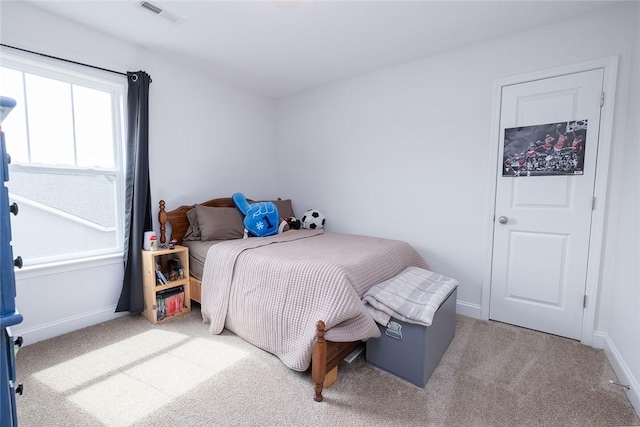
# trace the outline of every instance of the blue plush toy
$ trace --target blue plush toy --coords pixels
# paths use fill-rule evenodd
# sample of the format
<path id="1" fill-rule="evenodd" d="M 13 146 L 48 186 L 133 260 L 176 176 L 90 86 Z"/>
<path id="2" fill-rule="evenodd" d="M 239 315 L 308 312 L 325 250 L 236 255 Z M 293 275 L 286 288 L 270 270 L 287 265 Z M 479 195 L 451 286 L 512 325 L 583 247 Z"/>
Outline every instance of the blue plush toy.
<path id="1" fill-rule="evenodd" d="M 279 229 L 280 221 L 279 213 L 276 205 L 272 202 L 257 202 L 249 204 L 243 193 L 233 193 L 232 199 L 237 207 L 245 217 L 243 221 L 244 226 L 247 231 L 256 236 L 261 237 L 273 235 L 277 234 Z"/>

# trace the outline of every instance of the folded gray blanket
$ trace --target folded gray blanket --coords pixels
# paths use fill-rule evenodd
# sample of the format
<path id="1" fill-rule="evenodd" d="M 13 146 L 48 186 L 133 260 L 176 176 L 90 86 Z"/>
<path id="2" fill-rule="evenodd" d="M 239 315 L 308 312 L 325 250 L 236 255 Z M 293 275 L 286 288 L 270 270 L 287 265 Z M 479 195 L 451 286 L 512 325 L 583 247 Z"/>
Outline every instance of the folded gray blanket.
<path id="1" fill-rule="evenodd" d="M 391 317 L 410 323 L 426 326 L 430 326 L 436 311 L 450 292 L 460 284 L 454 279 L 417 267 L 408 267 L 396 276 L 373 287 L 364 295 L 363 300 L 365 307 L 379 324 L 386 326 Z"/>

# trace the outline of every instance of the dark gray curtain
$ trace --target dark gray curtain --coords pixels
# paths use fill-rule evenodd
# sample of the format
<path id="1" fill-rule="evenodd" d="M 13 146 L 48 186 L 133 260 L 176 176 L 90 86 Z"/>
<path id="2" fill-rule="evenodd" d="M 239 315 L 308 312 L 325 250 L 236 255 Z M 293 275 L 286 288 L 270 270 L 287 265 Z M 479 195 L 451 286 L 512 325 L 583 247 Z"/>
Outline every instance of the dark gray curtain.
<path id="1" fill-rule="evenodd" d="M 151 79 L 149 75 L 143 71 L 127 72 L 128 80 L 127 111 L 126 170 L 124 263 L 125 269 L 123 285 L 116 312 L 128 311 L 134 313 L 141 313 L 144 309 L 142 278 L 142 265 L 141 252 L 144 232 L 152 229 L 148 150 L 148 137 L 149 111 L 148 98 Z"/>

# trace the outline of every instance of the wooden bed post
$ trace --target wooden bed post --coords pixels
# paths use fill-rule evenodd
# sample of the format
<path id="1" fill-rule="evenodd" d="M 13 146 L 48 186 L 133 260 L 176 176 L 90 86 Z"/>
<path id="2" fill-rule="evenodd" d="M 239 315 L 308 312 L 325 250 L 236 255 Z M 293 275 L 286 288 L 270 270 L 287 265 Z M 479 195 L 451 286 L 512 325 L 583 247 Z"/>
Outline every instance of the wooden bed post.
<path id="1" fill-rule="evenodd" d="M 164 200 L 160 200 L 159 205 L 159 212 L 158 217 L 160 225 L 160 243 L 164 244 L 166 241 L 166 235 L 165 237 L 166 229 L 167 215 L 165 209 L 165 202 Z"/>
<path id="2" fill-rule="evenodd" d="M 322 392 L 327 368 L 326 361 L 327 363 L 327 345 L 324 337 L 325 331 L 325 323 L 319 320 L 316 324 L 316 334 L 313 345 L 312 366 L 312 376 L 315 387 L 315 393 L 314 400 L 317 402 L 322 402 L 323 400 Z"/>

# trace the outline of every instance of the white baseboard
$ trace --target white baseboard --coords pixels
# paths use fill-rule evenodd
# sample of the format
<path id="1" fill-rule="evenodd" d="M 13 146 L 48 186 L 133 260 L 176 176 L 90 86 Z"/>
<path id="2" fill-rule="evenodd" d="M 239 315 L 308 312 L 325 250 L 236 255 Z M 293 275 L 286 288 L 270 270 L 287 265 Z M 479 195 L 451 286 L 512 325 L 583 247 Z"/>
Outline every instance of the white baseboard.
<path id="1" fill-rule="evenodd" d="M 595 348 L 602 349 L 604 349 L 605 343 L 607 338 L 607 334 L 603 332 L 599 331 L 595 331 L 593 335 L 591 346 Z"/>
<path id="2" fill-rule="evenodd" d="M 25 345 L 31 344 L 48 339 L 103 322 L 114 319 L 127 313 L 115 313 L 116 305 L 108 307 L 88 312 L 65 318 L 58 319 L 54 321 L 27 328 L 21 329 L 19 324 L 12 327 L 11 331 L 14 336 L 22 336 Z"/>
<path id="3" fill-rule="evenodd" d="M 594 345 L 596 340 L 596 336 L 603 341 L 603 349 L 609 361 L 621 384 L 630 385 L 630 390 L 625 390 L 626 394 L 636 413 L 640 416 L 640 383 L 630 370 L 616 347 L 611 340 L 607 333 L 597 332 L 594 335 Z"/>
<path id="4" fill-rule="evenodd" d="M 458 300 L 456 306 L 456 313 L 462 315 L 473 318 L 477 319 L 481 319 L 481 305 Z"/>

